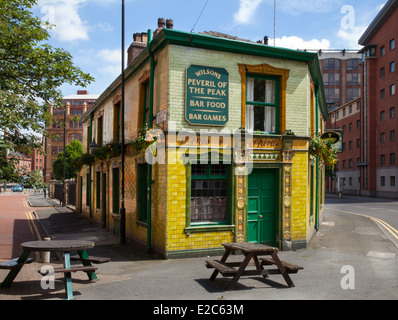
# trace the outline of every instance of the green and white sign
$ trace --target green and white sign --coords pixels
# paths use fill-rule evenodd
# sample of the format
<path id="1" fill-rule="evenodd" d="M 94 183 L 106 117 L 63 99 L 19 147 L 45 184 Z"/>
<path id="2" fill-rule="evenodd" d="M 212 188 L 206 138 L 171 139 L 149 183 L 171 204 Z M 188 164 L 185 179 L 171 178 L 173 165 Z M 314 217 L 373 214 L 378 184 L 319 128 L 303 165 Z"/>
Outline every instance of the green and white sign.
<path id="1" fill-rule="evenodd" d="M 186 71 L 186 108 L 185 113 L 186 119 L 191 125 L 226 126 L 229 115 L 229 73 L 223 68 L 194 65 L 190 65 Z"/>

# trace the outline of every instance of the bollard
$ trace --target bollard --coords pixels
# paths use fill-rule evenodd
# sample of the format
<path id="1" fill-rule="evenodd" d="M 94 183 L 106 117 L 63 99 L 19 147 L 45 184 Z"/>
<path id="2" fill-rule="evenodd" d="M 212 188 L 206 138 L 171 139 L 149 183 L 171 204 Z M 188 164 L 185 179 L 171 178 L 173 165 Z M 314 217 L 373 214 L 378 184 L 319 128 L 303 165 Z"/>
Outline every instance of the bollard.
<path id="1" fill-rule="evenodd" d="M 43 252 L 43 263 L 50 263 L 50 252 Z M 47 237 L 43 239 L 46 241 L 51 241 L 51 238 Z"/>

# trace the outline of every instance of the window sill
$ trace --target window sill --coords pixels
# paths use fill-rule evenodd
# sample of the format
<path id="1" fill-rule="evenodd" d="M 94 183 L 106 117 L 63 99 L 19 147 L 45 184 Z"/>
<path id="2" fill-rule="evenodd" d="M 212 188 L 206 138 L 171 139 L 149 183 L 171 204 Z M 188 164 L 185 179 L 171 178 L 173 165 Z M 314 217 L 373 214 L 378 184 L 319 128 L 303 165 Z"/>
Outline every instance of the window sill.
<path id="1" fill-rule="evenodd" d="M 235 227 L 235 225 L 203 225 L 199 226 L 194 226 L 186 227 L 184 230 L 184 231 L 188 236 L 192 233 L 205 232 L 227 231 L 234 231 Z"/>

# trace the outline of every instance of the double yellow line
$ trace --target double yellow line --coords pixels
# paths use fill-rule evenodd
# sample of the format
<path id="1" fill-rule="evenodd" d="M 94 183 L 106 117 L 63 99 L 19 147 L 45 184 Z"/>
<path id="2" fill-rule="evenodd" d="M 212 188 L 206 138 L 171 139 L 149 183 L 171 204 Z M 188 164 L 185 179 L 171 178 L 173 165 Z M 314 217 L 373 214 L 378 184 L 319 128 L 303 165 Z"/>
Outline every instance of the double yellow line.
<path id="1" fill-rule="evenodd" d="M 329 209 L 331 210 L 348 214 L 351 214 L 368 218 L 375 222 L 376 222 L 383 226 L 394 238 L 398 240 L 398 230 L 397 230 L 393 227 L 384 221 L 380 219 L 370 216 L 362 214 L 351 212 L 334 209 Z"/>
<path id="2" fill-rule="evenodd" d="M 38 240 L 42 240 L 42 238 L 36 224 L 36 220 L 33 214 L 33 212 L 29 211 L 27 212 L 25 212 L 25 213 L 27 217 L 28 222 L 30 230 L 33 235 L 35 235 Z"/>

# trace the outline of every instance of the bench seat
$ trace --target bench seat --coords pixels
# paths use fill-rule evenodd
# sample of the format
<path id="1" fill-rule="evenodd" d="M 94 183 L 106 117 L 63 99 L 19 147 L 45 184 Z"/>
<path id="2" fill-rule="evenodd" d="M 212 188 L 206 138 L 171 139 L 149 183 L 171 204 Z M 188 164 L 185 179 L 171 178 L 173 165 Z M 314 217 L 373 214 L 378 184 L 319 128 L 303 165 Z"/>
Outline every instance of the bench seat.
<path id="1" fill-rule="evenodd" d="M 218 270 L 223 276 L 228 276 L 235 275 L 238 271 L 227 263 L 222 262 L 218 260 L 207 260 L 206 263 L 206 267 L 209 268 L 214 268 Z"/>
<path id="2" fill-rule="evenodd" d="M 79 255 L 74 255 L 70 257 L 71 262 L 72 261 L 86 261 L 91 262 L 96 264 L 100 264 L 109 262 L 111 259 L 107 257 L 99 257 L 91 256 L 88 258 L 81 259 Z"/>
<path id="3" fill-rule="evenodd" d="M 296 273 L 300 270 L 304 269 L 302 266 L 296 265 L 283 261 L 281 261 L 282 265 L 286 270 L 287 273 Z M 260 262 L 264 265 L 275 265 L 275 261 L 271 258 L 259 258 Z"/>
<path id="4" fill-rule="evenodd" d="M 18 263 L 18 259 L 20 258 L 14 258 L 14 259 L 6 261 L 4 261 L 0 262 L 0 269 L 13 269 L 22 265 L 22 264 L 23 263 Z M 34 261 L 34 258 L 28 258 L 23 264 L 28 264 Z"/>
<path id="5" fill-rule="evenodd" d="M 73 266 L 69 268 L 54 268 L 54 273 L 67 273 L 80 271 L 87 272 L 93 272 L 98 269 L 96 268 L 98 267 L 88 266 Z M 37 271 L 43 276 L 48 275 L 48 272 L 41 272 L 41 270 Z"/>

